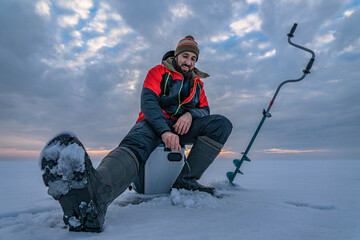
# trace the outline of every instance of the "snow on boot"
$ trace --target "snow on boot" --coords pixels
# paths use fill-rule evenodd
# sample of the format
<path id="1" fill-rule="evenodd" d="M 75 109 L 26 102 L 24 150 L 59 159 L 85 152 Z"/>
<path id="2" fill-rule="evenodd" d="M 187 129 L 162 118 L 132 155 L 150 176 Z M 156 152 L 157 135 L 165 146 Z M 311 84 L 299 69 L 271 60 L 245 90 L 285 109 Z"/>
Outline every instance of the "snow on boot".
<path id="1" fill-rule="evenodd" d="M 74 134 L 70 133 L 62 133 L 52 139 L 45 147 L 40 155 L 41 167 L 43 171 L 43 180 L 48 189 L 48 194 L 60 202 L 62 208 L 64 213 L 63 219 L 65 224 L 68 225 L 71 231 L 91 231 L 100 232 L 102 228 L 106 209 L 101 208 L 97 202 L 90 182 L 92 178 L 88 177 L 93 174 L 94 169 L 89 157 L 86 152 L 84 147 Z"/>
<path id="2" fill-rule="evenodd" d="M 173 185 L 173 188 L 180 189 L 182 188 L 187 190 L 200 191 L 209 193 L 213 195 L 215 194 L 215 188 L 205 186 L 197 182 L 205 171 L 211 164 L 219 154 L 223 145 L 205 136 L 199 136 L 192 148 L 184 166 L 182 170 L 177 179 Z"/>
<path id="3" fill-rule="evenodd" d="M 101 232 L 103 225 L 107 208 L 111 201 L 108 200 L 112 197 L 113 186 L 106 183 L 102 176 L 93 168 L 91 161 L 84 147 L 74 134 L 70 133 L 61 133 L 53 138 L 45 147 L 40 155 L 41 167 L 43 171 L 43 179 L 46 186 L 48 186 L 48 192 L 54 199 L 58 200 L 64 213 L 63 219 L 65 224 L 69 226 L 69 231 L 78 231 Z M 129 154 L 123 152 L 123 155 L 128 156 L 129 161 L 133 164 L 132 175 L 136 176 L 137 168 Z M 117 173 L 124 173 L 123 168 Z M 126 176 L 121 177 L 126 179 Z"/>

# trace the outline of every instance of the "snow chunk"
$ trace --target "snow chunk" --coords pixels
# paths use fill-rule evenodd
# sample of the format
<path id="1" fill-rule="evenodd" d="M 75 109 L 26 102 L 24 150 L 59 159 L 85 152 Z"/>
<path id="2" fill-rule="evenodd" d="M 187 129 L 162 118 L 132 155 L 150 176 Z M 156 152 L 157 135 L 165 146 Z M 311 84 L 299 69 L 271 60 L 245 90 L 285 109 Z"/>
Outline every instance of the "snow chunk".
<path id="1" fill-rule="evenodd" d="M 39 166 L 41 166 L 41 162 L 44 157 L 45 157 L 46 160 L 57 159 L 57 157 L 60 157 L 57 155 L 64 147 L 65 146 L 61 146 L 60 143 L 57 143 L 57 144 L 47 147 L 44 148 L 40 154 L 39 159 Z M 63 131 L 58 133 L 45 144 L 45 146 L 48 146 L 51 141 L 57 137 L 61 135 L 65 134 L 69 135 L 74 138 L 77 138 L 75 134 L 73 132 L 67 131 Z"/>
<path id="2" fill-rule="evenodd" d="M 63 175 L 63 180 L 71 180 L 73 177 L 73 172 L 84 172 L 85 170 L 85 166 L 84 162 L 85 152 L 83 148 L 78 145 L 74 143 L 74 144 L 69 145 L 60 152 L 60 156 L 58 161 L 58 165 L 52 169 L 59 175 Z"/>
<path id="3" fill-rule="evenodd" d="M 76 228 L 80 226 L 81 224 L 80 220 L 78 219 L 74 216 L 73 215 L 70 219 L 69 217 L 69 225 L 74 228 Z"/>
<path id="4" fill-rule="evenodd" d="M 80 209 L 86 208 L 87 207 L 87 203 L 83 201 L 82 201 L 79 206 Z"/>
<path id="5" fill-rule="evenodd" d="M 171 201 L 172 205 L 177 206 L 188 208 L 214 208 L 219 206 L 220 202 L 220 200 L 213 196 L 207 193 L 195 191 L 190 191 L 183 189 L 172 189 L 171 193 L 169 197 L 170 201 Z"/>
<path id="6" fill-rule="evenodd" d="M 64 148 L 65 147 L 64 145 L 60 145 L 59 141 L 57 144 L 49 146 L 50 147 L 45 147 L 41 153 L 40 158 L 40 165 L 43 158 L 45 158 L 46 161 L 49 161 L 54 159 L 58 159 L 60 155 L 60 153 Z"/>
<path id="7" fill-rule="evenodd" d="M 70 189 L 70 184 L 67 182 L 61 181 L 63 180 L 59 180 L 57 181 L 49 181 L 49 183 L 48 194 L 52 196 L 57 197 L 61 195 L 65 195 Z"/>
<path id="8" fill-rule="evenodd" d="M 49 181 L 49 186 L 48 193 L 55 197 L 66 194 L 72 189 L 77 189 L 84 188 L 87 183 L 87 179 L 84 177 L 78 180 L 73 180 L 76 178 L 74 173 L 80 173 L 80 174 L 85 172 L 85 151 L 82 147 L 75 143 L 71 144 L 67 146 L 58 143 L 44 149 L 43 156 L 47 161 L 52 160 L 57 160 L 57 165 L 56 165 L 50 169 L 51 173 L 55 175 L 62 177 L 54 181 Z"/>

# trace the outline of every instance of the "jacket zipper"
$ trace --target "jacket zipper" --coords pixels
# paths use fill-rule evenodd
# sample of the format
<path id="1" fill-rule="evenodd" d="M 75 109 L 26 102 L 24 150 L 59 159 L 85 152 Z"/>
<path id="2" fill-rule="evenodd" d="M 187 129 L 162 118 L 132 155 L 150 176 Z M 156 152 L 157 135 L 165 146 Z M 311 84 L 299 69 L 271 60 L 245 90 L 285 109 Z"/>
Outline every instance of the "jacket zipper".
<path id="1" fill-rule="evenodd" d="M 183 87 L 183 82 L 184 80 L 182 75 L 182 83 L 178 94 L 179 104 L 177 109 L 175 113 L 173 115 L 172 114 L 170 118 L 174 118 L 172 117 L 177 114 L 181 106 L 191 101 L 194 97 L 197 85 L 199 83 L 195 83 L 194 89 L 193 91 L 194 93 L 193 93 L 191 98 L 186 102 L 181 103 L 180 95 L 182 87 Z"/>
<path id="2" fill-rule="evenodd" d="M 161 97 L 161 98 L 165 96 L 166 94 L 166 89 L 168 81 L 170 74 L 171 73 L 167 73 L 167 77 L 165 83 L 163 94 Z"/>

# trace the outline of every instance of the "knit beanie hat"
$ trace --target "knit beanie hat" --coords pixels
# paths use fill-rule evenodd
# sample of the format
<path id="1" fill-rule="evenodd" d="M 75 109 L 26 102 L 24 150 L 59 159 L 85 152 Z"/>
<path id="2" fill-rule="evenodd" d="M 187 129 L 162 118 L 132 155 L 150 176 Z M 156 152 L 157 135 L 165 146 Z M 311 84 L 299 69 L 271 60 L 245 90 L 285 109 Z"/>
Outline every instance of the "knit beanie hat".
<path id="1" fill-rule="evenodd" d="M 175 51 L 175 57 L 181 53 L 184 52 L 189 51 L 195 53 L 197 57 L 197 61 L 199 57 L 199 50 L 197 42 L 195 42 L 194 38 L 190 35 L 189 35 L 184 38 L 185 39 L 180 40 Z"/>

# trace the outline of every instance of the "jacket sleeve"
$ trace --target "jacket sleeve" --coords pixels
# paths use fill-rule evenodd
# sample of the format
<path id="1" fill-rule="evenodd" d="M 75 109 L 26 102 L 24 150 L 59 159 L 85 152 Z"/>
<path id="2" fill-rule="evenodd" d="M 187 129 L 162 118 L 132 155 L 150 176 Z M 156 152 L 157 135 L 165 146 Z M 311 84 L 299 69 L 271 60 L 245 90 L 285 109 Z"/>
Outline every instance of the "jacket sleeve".
<path id="1" fill-rule="evenodd" d="M 157 133 L 160 137 L 163 132 L 170 131 L 169 125 L 168 127 L 167 123 L 167 119 L 161 108 L 159 104 L 159 96 L 161 92 L 160 84 L 162 79 L 162 75 L 156 67 L 149 71 L 145 79 L 144 86 L 142 90 L 141 97 L 141 109 L 146 119 Z"/>
<path id="2" fill-rule="evenodd" d="M 189 111 L 191 114 L 193 119 L 199 118 L 205 116 L 210 115 L 210 108 L 209 108 L 207 99 L 203 87 L 201 87 L 200 100 L 199 106 L 198 108 L 190 109 Z"/>

